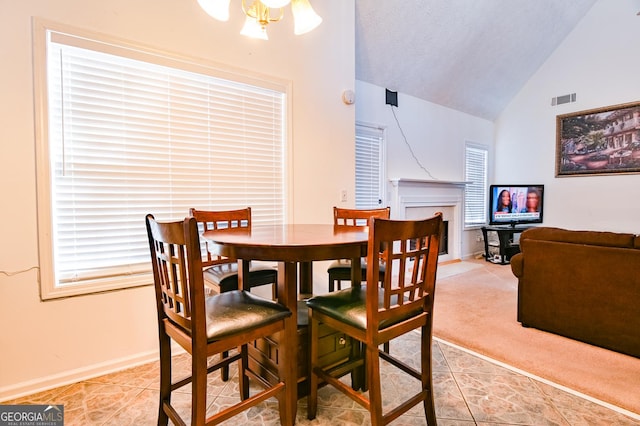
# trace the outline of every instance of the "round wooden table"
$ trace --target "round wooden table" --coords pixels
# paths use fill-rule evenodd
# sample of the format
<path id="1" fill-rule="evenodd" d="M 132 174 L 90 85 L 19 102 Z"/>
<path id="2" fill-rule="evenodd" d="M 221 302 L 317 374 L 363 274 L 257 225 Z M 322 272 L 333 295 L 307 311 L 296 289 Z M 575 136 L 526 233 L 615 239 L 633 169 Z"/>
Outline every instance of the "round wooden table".
<path id="1" fill-rule="evenodd" d="M 289 374 L 298 375 L 297 369 L 300 363 L 307 361 L 298 359 L 298 296 L 313 293 L 311 262 L 316 261 L 340 259 L 352 259 L 352 282 L 357 283 L 362 280 L 360 263 L 361 257 L 366 256 L 368 237 L 367 227 L 341 226 L 322 224 L 289 224 L 287 225 L 256 225 L 249 230 L 238 228 L 203 232 L 202 237 L 211 243 L 209 248 L 213 254 L 224 256 L 238 260 L 239 286 L 243 288 L 244 276 L 248 277 L 250 260 L 278 261 L 278 301 L 289 308 L 292 313 L 284 334 L 284 341 L 280 349 L 284 351 L 285 368 L 290 368 Z M 287 398 L 296 407 L 298 389 L 287 389 Z M 298 291 L 298 269 L 300 269 L 300 291 Z"/>

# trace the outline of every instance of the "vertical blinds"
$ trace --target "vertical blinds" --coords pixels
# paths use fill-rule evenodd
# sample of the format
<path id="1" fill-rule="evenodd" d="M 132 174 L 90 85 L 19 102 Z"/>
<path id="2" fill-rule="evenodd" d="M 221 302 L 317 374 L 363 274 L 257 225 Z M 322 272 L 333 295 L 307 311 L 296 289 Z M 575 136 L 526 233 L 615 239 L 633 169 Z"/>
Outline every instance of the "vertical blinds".
<path id="1" fill-rule="evenodd" d="M 382 154 L 383 130 L 375 127 L 358 124 L 356 126 L 356 141 L 355 145 L 356 149 L 355 164 L 356 175 L 355 188 L 355 206 L 359 209 L 368 209 L 381 207 L 382 201 Z"/>
<path id="2" fill-rule="evenodd" d="M 51 38 L 47 44 L 49 143 L 51 179 L 52 231 L 56 285 L 66 285 L 79 281 L 149 271 L 148 247 L 144 219 L 146 213 L 153 213 L 158 220 L 175 220 L 187 217 L 190 206 L 201 209 L 225 209 L 251 206 L 254 224 L 283 223 L 285 209 L 284 130 L 285 92 L 194 72 L 178 67 L 132 59 L 129 50 L 122 56 L 113 45 L 106 45 L 104 50 L 80 47 L 86 41 L 65 35 L 60 43 Z"/>
<path id="3" fill-rule="evenodd" d="M 473 183 L 465 185 L 465 211 L 464 215 L 465 221 L 465 226 L 474 226 L 481 225 L 486 223 L 487 207 L 487 180 L 488 158 L 488 149 L 467 144 L 465 148 L 465 180 Z"/>

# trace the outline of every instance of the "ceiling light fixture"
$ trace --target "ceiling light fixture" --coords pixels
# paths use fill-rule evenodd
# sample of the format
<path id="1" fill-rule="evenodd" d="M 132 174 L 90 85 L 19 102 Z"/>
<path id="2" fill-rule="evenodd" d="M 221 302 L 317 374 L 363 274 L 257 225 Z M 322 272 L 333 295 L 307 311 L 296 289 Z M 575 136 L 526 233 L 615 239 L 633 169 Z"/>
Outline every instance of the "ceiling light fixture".
<path id="1" fill-rule="evenodd" d="M 294 34 L 298 35 L 310 32 L 322 22 L 322 18 L 314 11 L 308 0 L 254 0 L 247 8 L 247 0 L 242 0 L 242 10 L 246 16 L 244 25 L 241 31 L 241 35 L 268 40 L 266 28 L 269 23 L 280 21 L 284 16 L 284 7 L 290 4 L 294 20 Z M 199 4 L 205 12 L 214 18 L 221 21 L 229 21 L 229 16 L 230 0 L 198 0 Z M 272 9 L 280 9 L 276 16 L 271 14 Z"/>

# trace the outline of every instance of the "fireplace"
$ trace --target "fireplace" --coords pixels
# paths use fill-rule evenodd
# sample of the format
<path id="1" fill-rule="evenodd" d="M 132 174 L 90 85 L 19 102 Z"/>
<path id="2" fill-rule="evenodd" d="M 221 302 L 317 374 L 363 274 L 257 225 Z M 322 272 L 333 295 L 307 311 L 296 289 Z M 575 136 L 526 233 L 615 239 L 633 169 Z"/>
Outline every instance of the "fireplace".
<path id="1" fill-rule="evenodd" d="M 446 255 L 449 253 L 448 248 L 448 231 L 449 221 L 443 221 L 443 227 L 440 240 L 440 246 L 439 255 Z"/>
<path id="2" fill-rule="evenodd" d="M 448 221 L 443 221 L 443 225 L 442 232 L 440 237 L 440 241 L 439 254 L 440 256 L 448 254 Z M 411 240 L 409 244 L 410 249 L 413 250 L 416 248 L 417 241 Z"/>
<path id="3" fill-rule="evenodd" d="M 462 226 L 462 205 L 465 182 L 440 181 L 435 180 L 396 179 L 391 181 L 392 186 L 391 209 L 391 216 L 395 219 L 419 219 L 432 216 L 437 212 L 442 212 L 446 224 L 441 246 L 439 261 L 461 260 Z"/>

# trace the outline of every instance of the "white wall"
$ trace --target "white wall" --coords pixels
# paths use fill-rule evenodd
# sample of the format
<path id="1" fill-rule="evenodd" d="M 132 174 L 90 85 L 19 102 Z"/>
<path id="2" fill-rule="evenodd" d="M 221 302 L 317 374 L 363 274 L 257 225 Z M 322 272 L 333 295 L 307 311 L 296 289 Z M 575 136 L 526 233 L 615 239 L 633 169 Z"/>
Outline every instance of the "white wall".
<path id="1" fill-rule="evenodd" d="M 466 140 L 488 146 L 490 153 L 493 149 L 494 127 L 492 122 L 398 92 L 398 108 L 394 107 L 399 126 L 394 117 L 390 106 L 385 103 L 385 88 L 361 81 L 356 81 L 356 121 L 378 125 L 385 128 L 387 147 L 387 168 L 386 172 L 388 179 L 404 178 L 429 180 L 434 179 L 446 181 L 464 181 L 464 149 Z M 480 234 L 480 230 L 463 231 L 462 244 L 462 258 L 468 257 L 483 250 L 482 243 L 475 240 Z M 418 160 L 414 160 L 411 149 Z"/>
<path id="2" fill-rule="evenodd" d="M 640 17 L 636 16 L 640 7 L 640 1 L 599 0 L 562 44 L 521 90 L 496 122 L 495 183 L 545 183 L 544 225 L 573 229 L 604 230 L 640 233 L 640 175 L 627 175 L 555 177 L 556 116 L 563 114 L 630 102 L 640 101 L 640 84 L 639 80 L 640 59 L 637 43 L 640 38 Z M 577 102 L 551 107 L 551 97 L 576 92 Z"/>
<path id="3" fill-rule="evenodd" d="M 354 156 L 345 146 L 353 146 L 355 107 L 342 104 L 341 94 L 344 89 L 354 89 L 354 0 L 315 0 L 312 5 L 324 19 L 322 25 L 309 34 L 294 37 L 290 9 L 285 12 L 285 21 L 269 26 L 269 42 L 249 39 L 239 35 L 242 19 L 239 1 L 233 1 L 231 22 L 223 23 L 213 20 L 201 10 L 195 0 L 118 0 L 98 1 L 76 0 L 0 0 L 0 55 L 3 63 L 0 73 L 0 180 L 2 184 L 2 208 L 0 212 L 0 271 L 11 274 L 0 274 L 0 321 L 2 325 L 0 360 L 0 400 L 152 358 L 157 350 L 157 333 L 152 287 L 45 302 L 39 300 L 36 207 L 31 17 L 35 16 L 159 49 L 291 81 L 293 89 L 292 100 L 292 214 L 291 221 L 332 223 L 331 208 L 339 203 L 339 189 L 346 188 L 353 195 Z"/>

